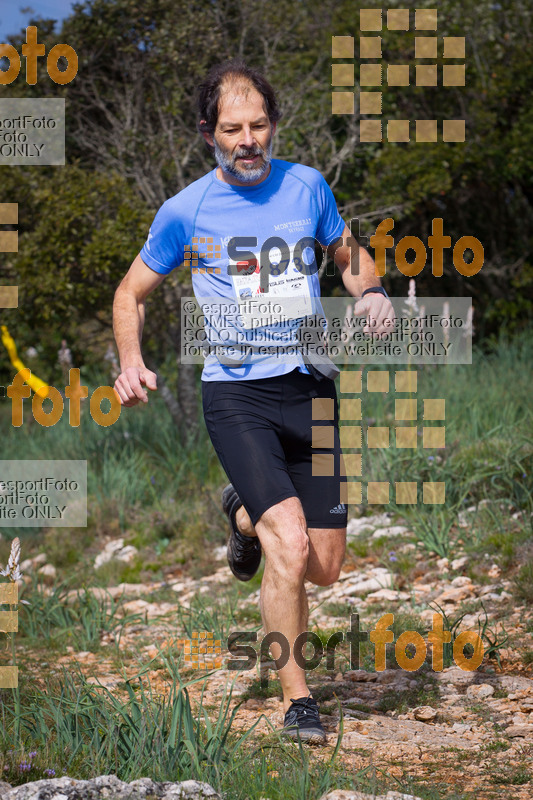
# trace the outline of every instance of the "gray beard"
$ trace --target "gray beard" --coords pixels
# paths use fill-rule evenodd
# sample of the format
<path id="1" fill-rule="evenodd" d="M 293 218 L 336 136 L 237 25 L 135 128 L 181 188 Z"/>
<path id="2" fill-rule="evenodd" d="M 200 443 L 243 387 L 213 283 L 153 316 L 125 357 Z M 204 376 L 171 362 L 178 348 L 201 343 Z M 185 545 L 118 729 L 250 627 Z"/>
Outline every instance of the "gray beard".
<path id="1" fill-rule="evenodd" d="M 215 151 L 214 154 L 218 165 L 224 172 L 245 183 L 252 183 L 262 177 L 268 171 L 272 156 L 272 136 L 266 150 L 257 146 L 251 151 L 239 152 L 234 156 L 228 156 L 222 151 L 213 137 Z M 244 166 L 239 169 L 236 165 L 236 157 L 247 155 L 253 155 L 260 154 L 263 158 L 263 165 L 255 167 L 248 167 Z"/>

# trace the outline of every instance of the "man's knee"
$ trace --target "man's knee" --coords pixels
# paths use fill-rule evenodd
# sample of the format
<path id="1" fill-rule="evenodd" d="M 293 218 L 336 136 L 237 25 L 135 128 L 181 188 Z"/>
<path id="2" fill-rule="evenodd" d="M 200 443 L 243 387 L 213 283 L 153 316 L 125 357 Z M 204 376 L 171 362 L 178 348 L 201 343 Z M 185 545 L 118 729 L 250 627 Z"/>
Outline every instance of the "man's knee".
<path id="1" fill-rule="evenodd" d="M 309 541 L 306 522 L 301 505 L 296 498 L 289 498 L 273 506 L 264 513 L 256 524 L 256 529 L 265 555 L 266 563 L 285 578 L 294 577 L 301 579 L 305 573 L 309 556 Z"/>
<path id="2" fill-rule="evenodd" d="M 318 586 L 329 586 L 336 582 L 339 578 L 346 551 L 346 530 L 323 530 L 311 529 L 309 533 L 311 544 L 311 551 L 305 578 Z"/>
<path id="3" fill-rule="evenodd" d="M 336 582 L 340 575 L 342 565 L 342 561 L 338 562 L 333 562 L 326 565 L 319 564 L 309 565 L 305 577 L 308 580 L 312 583 L 319 586 L 329 586 Z"/>

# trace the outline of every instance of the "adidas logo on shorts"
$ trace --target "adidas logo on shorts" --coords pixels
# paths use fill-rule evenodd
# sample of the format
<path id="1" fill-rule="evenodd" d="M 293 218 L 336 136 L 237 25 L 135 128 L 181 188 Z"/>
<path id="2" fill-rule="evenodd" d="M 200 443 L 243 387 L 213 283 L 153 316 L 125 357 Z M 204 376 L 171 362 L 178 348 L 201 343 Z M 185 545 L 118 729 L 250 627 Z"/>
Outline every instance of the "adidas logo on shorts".
<path id="1" fill-rule="evenodd" d="M 332 514 L 341 514 L 345 512 L 346 508 L 344 504 L 340 504 L 335 507 L 331 509 L 329 513 Z"/>

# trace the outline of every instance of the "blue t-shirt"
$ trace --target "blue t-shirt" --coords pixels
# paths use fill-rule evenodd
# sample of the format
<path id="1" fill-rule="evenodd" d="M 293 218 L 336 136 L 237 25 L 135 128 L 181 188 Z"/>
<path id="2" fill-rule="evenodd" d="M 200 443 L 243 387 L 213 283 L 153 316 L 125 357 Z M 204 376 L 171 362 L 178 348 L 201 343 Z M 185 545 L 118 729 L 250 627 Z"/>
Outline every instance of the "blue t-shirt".
<path id="1" fill-rule="evenodd" d="M 313 239 L 326 246 L 342 235 L 345 224 L 338 212 L 333 194 L 322 175 L 313 168 L 272 158 L 270 172 L 265 180 L 254 186 L 234 186 L 216 177 L 216 168 L 165 202 L 157 212 L 140 255 L 145 264 L 158 273 L 165 274 L 182 265 L 191 270 L 194 294 L 204 313 L 209 354 L 205 357 L 202 381 L 264 378 L 284 374 L 296 368 L 307 372 L 300 349 L 294 345 L 298 340 L 298 327 L 303 319 L 322 313 L 317 265 L 314 261 Z M 233 241 L 234 237 L 247 237 L 247 243 Z"/>

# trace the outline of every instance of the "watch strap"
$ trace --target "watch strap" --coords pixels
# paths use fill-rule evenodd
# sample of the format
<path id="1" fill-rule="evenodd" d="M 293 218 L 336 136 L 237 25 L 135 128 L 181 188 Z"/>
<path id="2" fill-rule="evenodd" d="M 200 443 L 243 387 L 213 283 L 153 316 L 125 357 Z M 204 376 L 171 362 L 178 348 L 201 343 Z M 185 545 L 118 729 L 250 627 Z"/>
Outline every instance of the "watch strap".
<path id="1" fill-rule="evenodd" d="M 370 292 L 378 293 L 382 294 L 388 299 L 390 299 L 389 296 L 383 286 L 377 286 L 375 287 L 370 287 L 364 290 L 361 296 L 362 298 L 366 294 Z"/>

